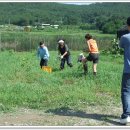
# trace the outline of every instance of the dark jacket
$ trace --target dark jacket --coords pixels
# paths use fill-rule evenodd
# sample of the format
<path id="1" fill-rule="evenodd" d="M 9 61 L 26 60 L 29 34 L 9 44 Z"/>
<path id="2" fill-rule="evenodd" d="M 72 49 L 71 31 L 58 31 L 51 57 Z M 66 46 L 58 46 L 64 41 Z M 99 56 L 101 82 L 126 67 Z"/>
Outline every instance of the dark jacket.
<path id="1" fill-rule="evenodd" d="M 58 46 L 58 50 L 61 55 L 63 55 L 66 51 L 67 53 L 65 57 L 70 55 L 70 52 L 68 47 L 66 43 L 62 49 L 59 44 Z"/>

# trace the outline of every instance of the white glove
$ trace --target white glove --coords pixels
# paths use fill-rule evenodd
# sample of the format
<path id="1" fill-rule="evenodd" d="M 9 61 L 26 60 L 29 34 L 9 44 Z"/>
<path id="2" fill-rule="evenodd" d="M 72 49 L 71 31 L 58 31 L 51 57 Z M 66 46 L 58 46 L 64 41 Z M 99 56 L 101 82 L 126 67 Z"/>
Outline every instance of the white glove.
<path id="1" fill-rule="evenodd" d="M 61 59 L 63 59 L 63 56 L 61 56 Z"/>

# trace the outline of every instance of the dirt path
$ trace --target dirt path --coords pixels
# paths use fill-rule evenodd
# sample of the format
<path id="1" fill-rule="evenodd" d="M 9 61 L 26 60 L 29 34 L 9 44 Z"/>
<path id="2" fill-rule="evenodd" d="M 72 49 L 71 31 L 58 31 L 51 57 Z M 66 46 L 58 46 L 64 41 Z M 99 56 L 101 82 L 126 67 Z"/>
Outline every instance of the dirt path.
<path id="1" fill-rule="evenodd" d="M 120 126 L 119 122 L 119 118 L 121 113 L 122 112 L 121 107 L 108 107 L 92 106 L 88 106 L 88 107 L 81 111 L 81 110 L 76 111 L 68 108 L 51 109 L 46 111 L 38 110 L 27 109 L 23 108 L 19 109 L 15 112 L 12 113 L 0 114 L 0 126 Z"/>

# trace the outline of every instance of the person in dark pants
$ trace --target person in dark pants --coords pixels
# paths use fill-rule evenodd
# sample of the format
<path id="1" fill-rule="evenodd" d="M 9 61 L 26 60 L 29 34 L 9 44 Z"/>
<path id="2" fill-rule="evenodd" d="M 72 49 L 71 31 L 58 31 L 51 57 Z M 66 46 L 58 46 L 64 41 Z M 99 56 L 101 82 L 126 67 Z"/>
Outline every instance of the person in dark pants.
<path id="1" fill-rule="evenodd" d="M 88 67 L 86 62 L 88 61 L 92 61 L 93 63 L 93 74 L 96 75 L 97 73 L 97 66 L 99 59 L 99 52 L 98 47 L 96 42 L 92 37 L 90 34 L 86 34 L 85 37 L 87 43 L 89 54 L 88 56 L 83 59 L 82 59 L 84 71 L 84 75 L 85 74 L 88 72 Z"/>
<path id="2" fill-rule="evenodd" d="M 60 69 L 64 69 L 65 61 L 66 61 L 68 66 L 71 67 L 73 66 L 71 62 L 71 58 L 69 49 L 67 45 L 68 44 L 65 44 L 63 40 L 59 40 L 58 43 L 58 52 L 61 56 L 60 55 L 61 60 Z"/>
<path id="3" fill-rule="evenodd" d="M 120 123 L 126 125 L 124 124 L 130 123 L 130 17 L 128 17 L 127 20 L 127 24 L 129 32 L 129 33 L 122 36 L 121 37 L 119 44 L 120 47 L 124 49 L 124 67 L 122 76 L 121 91 L 121 96 L 122 104 L 123 112 L 121 116 Z"/>
<path id="4" fill-rule="evenodd" d="M 44 42 L 41 41 L 39 44 L 38 50 L 37 51 L 37 55 L 39 59 L 40 57 L 40 66 L 42 69 L 42 66 L 47 66 L 50 54 L 49 56 L 49 52 L 48 49 L 45 45 Z"/>

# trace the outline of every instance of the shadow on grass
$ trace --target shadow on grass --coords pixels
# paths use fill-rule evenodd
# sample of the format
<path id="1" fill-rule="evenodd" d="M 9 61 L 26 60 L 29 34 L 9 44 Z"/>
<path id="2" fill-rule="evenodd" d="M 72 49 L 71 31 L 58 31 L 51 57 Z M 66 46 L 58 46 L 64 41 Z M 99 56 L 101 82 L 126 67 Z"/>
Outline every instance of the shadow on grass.
<path id="1" fill-rule="evenodd" d="M 113 121 L 112 119 L 114 119 L 118 120 L 119 117 L 112 115 L 97 114 L 93 113 L 95 114 L 89 114 L 91 113 L 87 114 L 86 112 L 80 111 L 81 110 L 76 111 L 67 107 L 60 107 L 62 108 L 50 109 L 45 112 L 47 113 L 51 113 L 62 116 L 70 116 L 83 118 L 96 119 L 94 120 L 104 121 L 110 123 L 114 125 L 118 125 L 119 127 L 120 123 L 117 121 Z"/>

